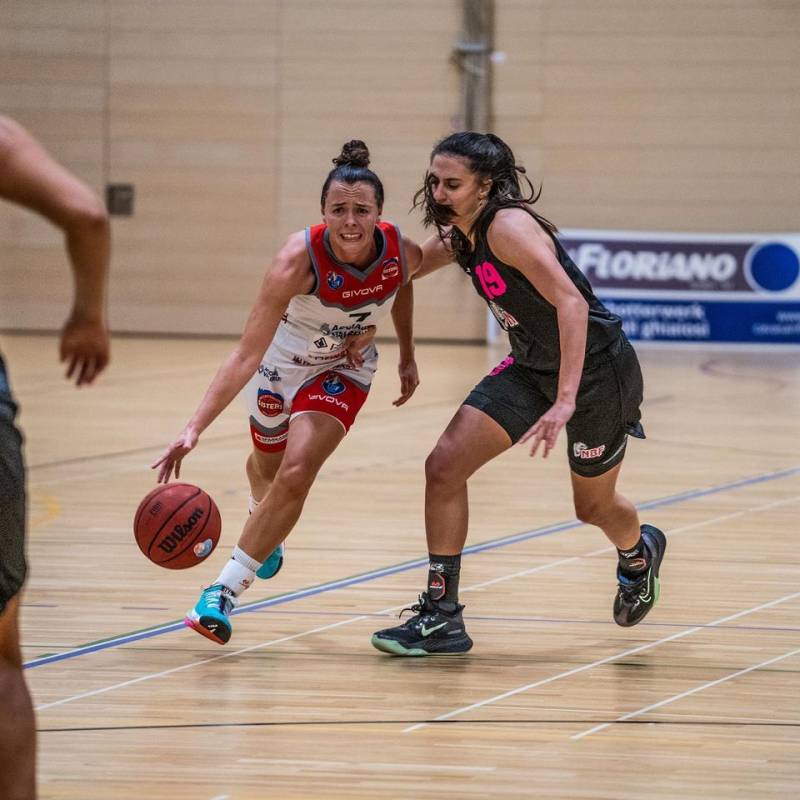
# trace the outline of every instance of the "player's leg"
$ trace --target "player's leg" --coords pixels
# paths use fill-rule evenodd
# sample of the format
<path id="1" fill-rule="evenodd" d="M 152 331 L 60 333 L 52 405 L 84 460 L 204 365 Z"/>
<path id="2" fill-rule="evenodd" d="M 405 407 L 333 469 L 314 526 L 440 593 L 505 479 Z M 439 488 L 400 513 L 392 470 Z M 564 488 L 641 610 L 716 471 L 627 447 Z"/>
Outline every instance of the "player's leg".
<path id="1" fill-rule="evenodd" d="M 246 470 L 250 487 L 249 510 L 251 514 L 269 491 L 283 457 L 284 451 L 266 452 L 255 445 L 246 463 Z M 269 579 L 275 576 L 280 570 L 284 562 L 284 545 L 282 541 L 264 560 L 257 571 L 257 577 L 264 579 Z"/>
<path id="2" fill-rule="evenodd" d="M 0 357 L 0 798 L 11 800 L 32 800 L 35 796 L 35 723 L 31 699 L 23 676 L 18 627 L 18 610 L 19 594 L 27 572 L 24 547 L 25 521 L 25 477 L 22 453 L 22 437 L 15 425 L 16 406 L 9 392 L 3 361 Z"/>
<path id="3" fill-rule="evenodd" d="M 256 504 L 268 493 L 281 462 L 283 455 L 283 450 L 276 452 L 267 452 L 254 448 L 246 462 L 246 471 L 251 495 Z"/>
<path id="4" fill-rule="evenodd" d="M 619 585 L 614 600 L 613 615 L 618 625 L 629 626 L 639 623 L 659 599 L 660 591 L 659 571 L 666 547 L 666 537 L 662 531 L 648 523 L 640 525 L 637 511 L 631 502 L 615 490 L 621 462 L 604 474 L 593 477 L 583 477 L 575 473 L 571 474 L 576 515 L 583 522 L 600 527 L 618 550 L 617 580 Z"/>
<path id="5" fill-rule="evenodd" d="M 0 616 L 0 796 L 6 800 L 35 800 L 35 766 L 36 746 L 34 713 L 30 695 L 23 675 L 18 626 L 18 594 L 7 602 Z"/>
<path id="6" fill-rule="evenodd" d="M 266 558 L 282 543 L 297 521 L 308 493 L 321 466 L 342 440 L 364 402 L 369 388 L 333 371 L 312 377 L 293 395 L 291 420 L 285 435 L 274 434 L 260 439 L 254 435 L 254 442 L 285 450 L 268 492 L 249 517 L 231 559 L 225 566 L 214 584 L 204 590 L 197 604 L 187 615 L 185 622 L 203 635 L 221 644 L 227 643 L 231 634 L 230 614 L 240 594 L 249 587 Z"/>
<path id="7" fill-rule="evenodd" d="M 652 525 L 641 525 L 635 506 L 616 489 L 629 435 L 645 438 L 639 421 L 642 392 L 641 373 L 633 348 L 625 342 L 609 359 L 607 363 L 584 376 L 575 414 L 567 426 L 569 455 L 574 503 L 578 519 L 601 528 L 618 550 L 618 587 L 614 602 L 614 619 L 619 625 L 630 626 L 641 621 L 658 599 L 660 589 L 659 572 L 666 546 L 665 535 Z"/>
<path id="8" fill-rule="evenodd" d="M 232 630 L 230 614 L 237 604 L 237 598 L 251 585 L 264 561 L 282 542 L 297 522 L 307 495 L 320 468 L 344 437 L 345 430 L 338 420 L 321 413 L 307 413 L 294 418 L 291 424 L 285 452 L 268 493 L 256 507 L 248 519 L 233 554 L 214 583 L 202 592 L 199 601 L 186 617 L 186 623 L 195 630 L 215 642 L 223 644 L 229 640 Z"/>
<path id="9" fill-rule="evenodd" d="M 243 391 L 248 411 L 253 450 L 246 463 L 246 471 L 250 488 L 248 509 L 251 514 L 262 498 L 266 496 L 279 466 L 285 449 L 288 434 L 289 416 L 288 410 L 295 392 L 309 371 L 288 363 L 270 349 Z M 258 578 L 269 579 L 276 575 L 284 564 L 284 548 L 281 542 L 260 564 L 257 572 Z"/>
<path id="10" fill-rule="evenodd" d="M 466 631 L 463 620 L 463 606 L 458 600 L 461 554 L 466 540 L 468 527 L 468 498 L 467 481 L 480 467 L 510 447 L 512 441 L 505 429 L 485 413 L 472 406 L 462 405 L 453 418 L 426 461 L 425 521 L 429 555 L 428 588 L 420 595 L 419 602 L 409 607 L 415 614 L 401 625 L 376 632 L 371 641 L 377 649 L 397 655 L 415 656 L 459 654 L 470 650 L 473 642 Z"/>
<path id="11" fill-rule="evenodd" d="M 286 450 L 270 489 L 246 523 L 238 545 L 257 560 L 263 558 L 285 539 L 298 520 L 307 496 L 320 468 L 344 438 L 345 429 L 337 419 L 327 414 L 318 412 L 308 412 L 292 417 Z"/>
<path id="12" fill-rule="evenodd" d="M 510 447 L 550 405 L 532 380 L 528 370 L 518 366 L 510 356 L 481 381 L 468 396 L 437 443 L 426 462 L 426 487 L 425 512 L 429 559 L 427 588 L 412 609 L 416 614 L 403 625 L 376 632 L 371 641 L 377 649 L 399 655 L 455 654 L 468 651 L 473 644 L 465 629 L 462 618 L 463 606 L 458 601 L 461 555 L 466 540 L 468 524 L 468 504 L 467 481 L 481 466 Z"/>

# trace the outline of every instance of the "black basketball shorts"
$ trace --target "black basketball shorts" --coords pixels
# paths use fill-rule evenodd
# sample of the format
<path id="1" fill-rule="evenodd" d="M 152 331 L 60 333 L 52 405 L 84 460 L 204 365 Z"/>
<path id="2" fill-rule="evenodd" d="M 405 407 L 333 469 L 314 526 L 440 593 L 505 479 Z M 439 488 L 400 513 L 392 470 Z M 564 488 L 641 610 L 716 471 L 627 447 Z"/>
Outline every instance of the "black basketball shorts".
<path id="1" fill-rule="evenodd" d="M 591 363 L 582 376 L 577 396 L 575 413 L 566 425 L 568 454 L 571 470 L 582 477 L 593 477 L 601 475 L 620 463 L 624 456 L 628 435 L 645 438 L 640 422 L 643 385 L 641 370 L 634 349 L 624 337 L 604 351 L 593 355 Z M 559 374 L 539 372 L 519 364 L 510 355 L 474 388 L 464 402 L 488 415 L 504 428 L 514 444 L 555 403 Z"/>
<path id="2" fill-rule="evenodd" d="M 0 613 L 4 612 L 7 602 L 20 591 L 27 572 L 25 556 L 25 477 L 22 450 L 22 437 L 15 424 L 17 408 L 10 394 L 3 362 L 0 357 Z"/>

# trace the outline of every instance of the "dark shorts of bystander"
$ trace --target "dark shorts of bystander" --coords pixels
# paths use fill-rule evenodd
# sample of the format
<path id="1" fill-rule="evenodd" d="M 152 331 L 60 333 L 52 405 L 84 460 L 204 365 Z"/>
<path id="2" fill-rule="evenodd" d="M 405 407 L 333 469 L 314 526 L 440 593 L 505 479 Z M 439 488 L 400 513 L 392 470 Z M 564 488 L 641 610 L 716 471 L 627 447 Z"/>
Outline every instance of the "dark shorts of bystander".
<path id="1" fill-rule="evenodd" d="M 0 614 L 5 609 L 6 605 L 20 590 L 25 580 L 27 569 L 25 555 L 25 521 L 26 511 L 25 476 L 22 448 L 23 438 L 15 424 L 17 409 L 10 392 L 4 362 L 0 356 Z"/>
<path id="2" fill-rule="evenodd" d="M 566 426 L 570 469 L 582 477 L 595 477 L 603 474 L 618 464 L 624 457 L 628 434 L 641 439 L 646 437 L 640 423 L 643 382 L 641 370 L 635 351 L 626 338 L 622 337 L 604 351 L 593 356 L 591 366 L 584 370 L 578 392 L 575 413 Z M 481 381 L 465 399 L 464 404 L 480 410 L 501 425 L 514 443 L 553 405 L 557 394 L 558 373 L 540 372 L 519 364 L 510 356 Z"/>

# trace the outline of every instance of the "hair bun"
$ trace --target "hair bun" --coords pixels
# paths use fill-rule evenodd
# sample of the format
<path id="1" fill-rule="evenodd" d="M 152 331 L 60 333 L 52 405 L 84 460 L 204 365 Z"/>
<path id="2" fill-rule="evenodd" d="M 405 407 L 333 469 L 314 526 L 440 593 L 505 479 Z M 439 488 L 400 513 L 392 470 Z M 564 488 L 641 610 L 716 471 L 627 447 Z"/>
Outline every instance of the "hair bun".
<path id="1" fill-rule="evenodd" d="M 364 142 L 360 140 L 351 140 L 343 145 L 340 155 L 333 159 L 333 164 L 337 167 L 348 165 L 355 167 L 368 167 L 370 160 L 369 150 Z"/>

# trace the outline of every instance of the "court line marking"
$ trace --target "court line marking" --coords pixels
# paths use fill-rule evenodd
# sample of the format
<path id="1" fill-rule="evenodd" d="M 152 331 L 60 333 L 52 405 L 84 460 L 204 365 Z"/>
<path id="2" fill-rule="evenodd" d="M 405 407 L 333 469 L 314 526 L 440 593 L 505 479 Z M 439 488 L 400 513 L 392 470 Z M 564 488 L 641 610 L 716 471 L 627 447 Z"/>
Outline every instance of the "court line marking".
<path id="1" fill-rule="evenodd" d="M 198 661 L 186 664 L 156 673 L 144 675 L 120 683 L 71 696 L 60 700 L 38 705 L 35 711 L 40 711 L 62 705 L 77 700 L 95 696 L 117 689 L 124 688 L 155 678 L 162 677 L 180 672 L 194 667 L 201 666 L 248 652 L 272 645 L 281 643 L 314 633 L 318 633 L 358 621 L 368 617 L 357 617 L 352 619 L 341 621 L 277 639 L 242 648 Z M 181 628 L 185 627 L 181 622 Z"/>
<path id="2" fill-rule="evenodd" d="M 658 702 L 620 716 L 613 721 L 604 723 L 569 737 L 573 740 L 578 740 L 603 730 L 617 723 L 627 721 L 655 709 L 662 707 L 671 703 L 733 679 L 753 671 L 757 670 L 798 654 L 800 654 L 800 648 L 764 661 L 758 664 L 739 670 L 724 677 L 706 683 Z"/>
<path id="3" fill-rule="evenodd" d="M 142 731 L 195 731 L 224 729 L 228 730 L 294 728 L 362 728 L 417 723 L 420 719 L 384 718 L 372 718 L 366 719 L 338 719 L 282 720 L 235 722 L 167 724 L 150 725 L 86 726 L 36 728 L 38 734 L 53 733 L 92 733 L 105 732 L 112 733 Z M 625 725 L 635 725 L 681 727 L 730 727 L 800 728 L 800 720 L 722 719 L 692 715 L 661 713 L 655 718 L 628 720 L 618 724 Z M 587 711 L 584 719 L 574 717 L 500 718 L 463 719 L 428 722 L 440 726 L 531 726 L 574 725 L 582 723 L 600 722 L 595 712 Z M 547 708 L 551 714 L 559 708 Z M 252 759 L 255 763 L 265 759 Z M 608 724 L 616 723 L 612 719 Z"/>
<path id="4" fill-rule="evenodd" d="M 248 613 L 373 580 L 428 565 L 428 557 L 407 562 L 307 588 L 241 606 L 232 614 Z M 85 655 L 183 629 L 183 620 L 93 642 L 59 653 L 34 659 L 23 664 L 25 670 Z M 737 480 L 733 482 L 692 492 L 684 492 L 636 505 L 639 510 L 662 506 L 737 489 L 768 481 L 789 477 L 800 473 L 800 465 L 791 468 Z M 583 526 L 578 519 L 556 524 L 466 547 L 463 552 L 469 555 Z M 694 524 L 698 526 L 742 515 L 752 509 L 747 509 Z M 558 563 L 604 553 L 614 549 L 610 546 L 579 556 L 560 559 Z M 467 592 L 508 578 L 502 578 L 461 589 Z M 553 568 L 553 565 L 541 565 L 525 572 L 541 571 Z M 786 501 L 775 501 L 779 504 L 793 501 L 799 498 L 790 498 Z M 687 527 L 670 531 L 671 535 Z M 516 577 L 524 573 L 517 573 L 512 577 Z"/>
<path id="5" fill-rule="evenodd" d="M 571 562 L 604 554 L 616 550 L 615 546 L 611 545 L 581 555 L 568 557 L 504 576 L 488 580 L 479 584 L 475 584 L 462 590 L 464 592 L 477 590 L 513 578 L 520 577 L 554 568 Z M 675 528 L 669 530 L 669 538 L 681 533 L 697 528 L 753 513 L 780 506 L 800 502 L 800 496 L 773 501 L 759 506 L 754 506 L 744 509 Z"/>
<path id="6" fill-rule="evenodd" d="M 375 614 L 381 615 L 405 607 L 401 604 L 385 608 L 378 612 L 360 615 L 342 620 L 326 625 L 237 650 L 199 661 L 186 664 L 157 673 L 152 673 L 114 685 L 83 693 L 36 707 L 37 711 L 104 693 L 119 688 L 124 688 L 148 680 L 179 672 L 194 666 L 198 666 L 266 647 L 368 619 L 372 619 Z M 689 632 L 693 633 L 711 627 L 717 627 L 725 621 L 729 621 L 750 612 L 742 612 L 733 616 L 707 624 L 692 627 Z M 727 518 L 731 515 L 722 515 L 718 517 L 684 526 L 676 531 L 697 527 Z M 752 507 L 751 511 L 759 511 L 776 503 L 781 504 L 791 501 L 800 501 L 800 498 L 790 498 L 760 506 Z M 685 630 L 659 640 L 659 642 L 665 642 L 687 635 Z M 648 645 L 604 660 L 612 660 L 652 646 Z M 561 677 L 585 670 L 585 666 L 564 673 Z M 41 661 L 63 660 L 56 656 L 42 657 Z M 507 580 L 518 577 L 519 573 L 515 573 L 506 577 Z M 182 630 L 185 626 L 180 622 L 177 627 Z M 466 587 L 462 591 L 470 591 L 473 587 Z M 593 553 L 604 552 L 605 548 L 601 551 L 593 551 Z M 786 597 L 800 596 L 800 593 Z M 412 730 L 407 728 L 404 733 Z M 733 512 L 737 514 L 745 512 Z M 140 638 L 146 638 L 145 634 Z"/>
<path id="7" fill-rule="evenodd" d="M 465 706 L 435 717 L 433 722 L 443 721 L 522 693 L 530 690 L 620 659 L 635 654 L 651 649 L 665 643 L 691 635 L 708 627 L 715 627 L 721 624 L 779 604 L 800 597 L 800 592 L 796 592 L 766 603 L 758 605 L 719 619 L 705 626 L 695 626 L 669 636 L 621 652 L 548 677 L 505 692 L 490 698 Z M 403 729 L 402 734 L 411 733 L 429 725 L 428 721 Z"/>

